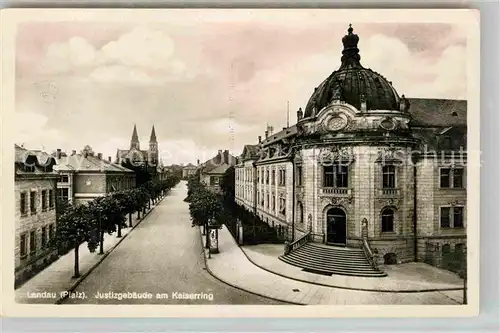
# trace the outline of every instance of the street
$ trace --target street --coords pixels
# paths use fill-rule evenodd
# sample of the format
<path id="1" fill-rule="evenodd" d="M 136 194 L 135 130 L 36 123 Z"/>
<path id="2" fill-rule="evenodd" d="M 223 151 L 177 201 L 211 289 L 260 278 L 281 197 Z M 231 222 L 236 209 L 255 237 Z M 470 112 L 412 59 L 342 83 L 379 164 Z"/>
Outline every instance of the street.
<path id="1" fill-rule="evenodd" d="M 205 269 L 199 232 L 199 228 L 192 228 L 187 203 L 183 201 L 187 194 L 186 182 L 181 182 L 163 200 L 140 225 L 135 228 L 127 237 L 75 290 L 74 297 L 66 299 L 63 304 L 260 304 L 285 304 L 255 295 L 229 286 L 212 277 Z M 150 298 L 139 298 L 134 295 L 143 295 L 149 292 Z"/>

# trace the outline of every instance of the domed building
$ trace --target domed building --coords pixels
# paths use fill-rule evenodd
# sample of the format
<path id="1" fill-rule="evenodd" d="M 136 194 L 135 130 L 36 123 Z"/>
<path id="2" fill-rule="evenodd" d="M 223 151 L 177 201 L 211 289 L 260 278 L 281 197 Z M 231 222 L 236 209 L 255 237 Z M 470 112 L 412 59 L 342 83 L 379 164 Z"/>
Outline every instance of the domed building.
<path id="1" fill-rule="evenodd" d="M 363 67 L 358 46 L 359 38 L 350 26 L 342 41 L 343 49 L 339 67 L 315 88 L 305 108 L 297 110 L 297 123 L 276 133 L 271 126 L 267 128 L 264 139 L 259 138 L 258 144 L 246 146 L 236 167 L 235 180 L 235 201 L 272 226 L 287 242 L 282 261 L 310 270 L 338 274 L 369 276 L 385 276 L 379 264 L 393 264 L 414 261 L 424 261 L 433 265 L 447 268 L 449 253 L 462 253 L 466 238 L 466 100 L 414 99 L 399 95 L 392 82 L 372 69 Z"/>

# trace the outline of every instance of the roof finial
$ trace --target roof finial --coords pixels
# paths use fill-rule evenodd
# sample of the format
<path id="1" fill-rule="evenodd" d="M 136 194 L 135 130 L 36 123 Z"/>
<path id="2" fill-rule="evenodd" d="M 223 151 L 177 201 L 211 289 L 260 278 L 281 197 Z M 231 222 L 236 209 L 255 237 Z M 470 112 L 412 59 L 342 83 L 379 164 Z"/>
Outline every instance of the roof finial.
<path id="1" fill-rule="evenodd" d="M 352 34 L 353 30 L 351 22 L 349 25 L 348 32 L 350 34 Z"/>

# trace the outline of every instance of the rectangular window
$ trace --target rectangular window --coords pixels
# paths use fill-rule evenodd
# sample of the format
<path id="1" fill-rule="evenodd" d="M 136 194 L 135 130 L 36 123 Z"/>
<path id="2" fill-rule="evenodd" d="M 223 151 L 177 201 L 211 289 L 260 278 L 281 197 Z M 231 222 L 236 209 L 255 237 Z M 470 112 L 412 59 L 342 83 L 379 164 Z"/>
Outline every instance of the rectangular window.
<path id="1" fill-rule="evenodd" d="M 49 209 L 53 209 L 54 207 L 54 192 L 53 190 L 49 190 Z"/>
<path id="2" fill-rule="evenodd" d="M 395 166 L 391 165 L 386 165 L 388 166 L 383 166 L 383 188 L 394 188 L 396 187 L 395 176 Z"/>
<path id="3" fill-rule="evenodd" d="M 54 224 L 50 224 L 49 227 L 48 237 L 49 241 L 53 239 L 54 237 Z"/>
<path id="4" fill-rule="evenodd" d="M 276 209 L 276 203 L 275 196 L 273 193 L 272 198 L 272 210 L 275 211 Z"/>
<path id="5" fill-rule="evenodd" d="M 32 253 L 36 252 L 36 233 L 35 231 L 31 231 L 30 234 L 30 253 Z"/>
<path id="6" fill-rule="evenodd" d="M 441 228 L 450 228 L 450 207 L 441 207 L 440 217 L 441 221 L 440 222 Z"/>
<path id="7" fill-rule="evenodd" d="M 453 210 L 453 227 L 456 228 L 462 228 L 464 227 L 463 220 L 463 207 L 454 207 Z"/>
<path id="8" fill-rule="evenodd" d="M 296 170 L 297 176 L 297 186 L 302 186 L 302 166 L 297 166 Z"/>
<path id="9" fill-rule="evenodd" d="M 20 257 L 22 258 L 26 256 L 27 254 L 27 247 L 26 234 L 21 234 L 20 237 Z"/>
<path id="10" fill-rule="evenodd" d="M 286 184 L 286 170 L 282 170 L 283 175 L 282 178 L 282 184 L 280 185 L 285 186 Z"/>
<path id="11" fill-rule="evenodd" d="M 440 169 L 440 187 L 443 188 L 463 188 L 463 178 L 464 170 L 461 168 L 453 169 L 455 168 L 444 168 Z"/>
<path id="12" fill-rule="evenodd" d="M 462 188 L 463 186 L 463 169 L 454 169 L 452 170 L 453 182 L 453 188 Z"/>
<path id="13" fill-rule="evenodd" d="M 68 175 L 61 175 L 60 180 L 58 180 L 62 183 L 67 183 L 69 182 L 69 178 Z"/>
<path id="14" fill-rule="evenodd" d="M 270 201 L 269 198 L 269 194 L 267 194 L 266 197 L 266 206 L 268 209 L 270 204 L 269 201 Z"/>
<path id="15" fill-rule="evenodd" d="M 272 170 L 272 178 L 271 176 L 272 185 L 275 185 L 276 181 L 276 171 L 274 170 Z"/>
<path id="16" fill-rule="evenodd" d="M 58 194 L 59 200 L 64 201 L 62 202 L 67 202 L 69 199 L 69 189 L 67 188 L 62 188 L 58 189 Z"/>
<path id="17" fill-rule="evenodd" d="M 336 176 L 335 174 L 336 182 L 335 180 L 336 187 L 341 188 L 347 188 L 348 186 L 348 167 L 346 166 L 341 165 L 337 165 L 335 169 Z"/>
<path id="18" fill-rule="evenodd" d="M 31 191 L 30 194 L 30 208 L 31 214 L 36 214 L 37 209 L 36 208 L 36 193 L 35 191 Z"/>
<path id="19" fill-rule="evenodd" d="M 451 184 L 450 180 L 451 174 L 451 169 L 440 169 L 440 187 L 443 188 L 449 188 Z"/>
<path id="20" fill-rule="evenodd" d="M 46 233 L 47 231 L 45 226 L 43 227 L 42 228 L 41 243 L 42 247 L 45 247 L 47 244 L 47 240 L 46 236 L 48 235 Z"/>
<path id="21" fill-rule="evenodd" d="M 266 184 L 269 184 L 269 170 L 266 170 Z"/>
<path id="22" fill-rule="evenodd" d="M 20 193 L 20 209 L 21 215 L 25 215 L 27 214 L 26 203 L 27 205 L 26 198 L 26 193 Z"/>
<path id="23" fill-rule="evenodd" d="M 46 211 L 47 209 L 47 190 L 42 190 L 42 191 L 41 195 L 42 194 L 41 198 L 42 202 L 42 211 Z"/>
<path id="24" fill-rule="evenodd" d="M 325 166 L 324 169 L 323 176 L 324 174 L 323 181 L 323 186 L 326 187 L 334 187 L 335 181 L 335 176 L 334 167 L 332 166 Z"/>
<path id="25" fill-rule="evenodd" d="M 284 215 L 285 215 L 286 211 L 286 202 L 284 198 L 280 198 L 280 213 Z"/>

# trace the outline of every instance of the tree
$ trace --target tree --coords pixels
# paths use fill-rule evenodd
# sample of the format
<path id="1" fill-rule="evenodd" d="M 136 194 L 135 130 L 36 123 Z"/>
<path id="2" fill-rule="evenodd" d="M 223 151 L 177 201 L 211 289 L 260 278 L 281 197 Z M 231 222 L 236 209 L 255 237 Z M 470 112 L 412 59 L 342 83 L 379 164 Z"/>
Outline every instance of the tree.
<path id="1" fill-rule="evenodd" d="M 91 213 L 90 216 L 93 222 L 98 226 L 100 243 L 100 247 L 99 254 L 104 254 L 103 246 L 104 248 L 104 233 L 111 234 L 116 231 L 116 227 L 118 223 L 122 223 L 123 221 L 119 222 L 118 220 L 120 215 L 119 214 L 120 207 L 117 201 L 110 196 L 106 196 L 102 197 L 98 197 L 89 203 L 89 208 Z"/>
<path id="2" fill-rule="evenodd" d="M 73 277 L 76 278 L 80 276 L 79 267 L 79 247 L 83 242 L 87 242 L 88 248 L 90 252 L 94 252 L 97 246 L 98 240 L 98 236 L 95 224 L 92 223 L 91 214 L 88 205 L 78 205 L 76 206 L 69 206 L 61 216 L 58 222 L 58 226 L 56 236 L 59 240 L 72 244 L 74 251 L 74 273 Z"/>
<path id="3" fill-rule="evenodd" d="M 203 232 L 207 237 L 206 246 L 208 246 L 208 233 L 207 231 L 209 224 L 213 225 L 218 222 L 221 213 L 223 208 L 222 204 L 218 197 L 214 194 L 205 188 L 206 187 L 200 186 L 196 192 L 192 192 L 190 200 L 189 208 L 192 219 L 193 225 L 203 226 Z"/>

